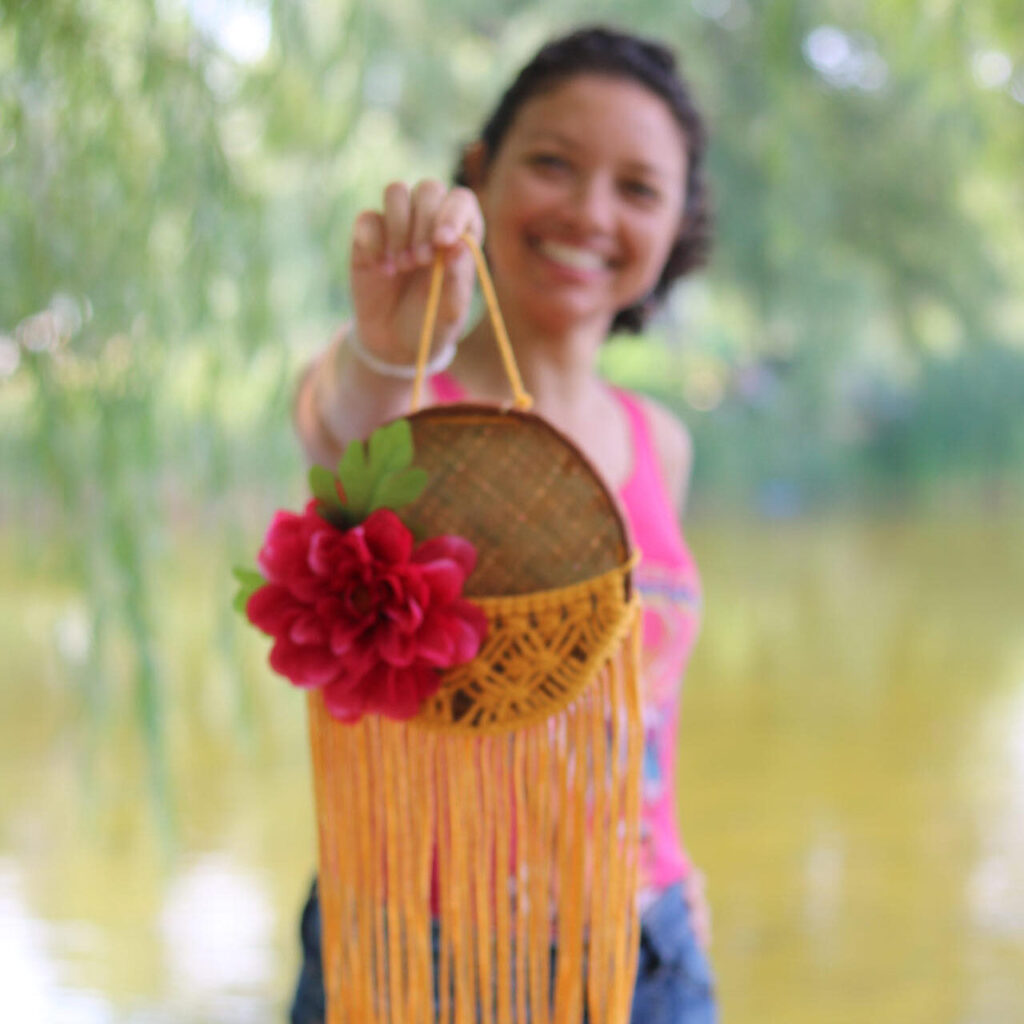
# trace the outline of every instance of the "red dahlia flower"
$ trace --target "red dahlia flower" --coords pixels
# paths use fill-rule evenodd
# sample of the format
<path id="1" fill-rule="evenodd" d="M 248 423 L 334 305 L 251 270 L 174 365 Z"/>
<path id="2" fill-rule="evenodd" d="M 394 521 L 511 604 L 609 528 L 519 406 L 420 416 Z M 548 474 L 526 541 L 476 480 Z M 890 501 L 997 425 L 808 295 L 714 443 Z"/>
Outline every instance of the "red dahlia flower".
<path id="1" fill-rule="evenodd" d="M 461 596 L 463 586 L 477 559 L 474 547 L 462 537 L 435 537 L 415 547 L 411 533 L 392 510 L 380 507 L 357 526 L 342 531 L 319 516 L 312 500 L 301 515 L 280 510 L 274 517 L 259 555 L 259 565 L 267 581 L 248 598 L 245 612 L 252 623 L 275 639 L 270 655 L 270 666 L 299 687 L 322 687 L 327 708 L 339 720 L 355 722 L 365 713 L 380 713 L 396 719 L 409 719 L 439 687 L 441 670 L 475 658 L 487 630 L 486 618 L 479 608 Z"/>

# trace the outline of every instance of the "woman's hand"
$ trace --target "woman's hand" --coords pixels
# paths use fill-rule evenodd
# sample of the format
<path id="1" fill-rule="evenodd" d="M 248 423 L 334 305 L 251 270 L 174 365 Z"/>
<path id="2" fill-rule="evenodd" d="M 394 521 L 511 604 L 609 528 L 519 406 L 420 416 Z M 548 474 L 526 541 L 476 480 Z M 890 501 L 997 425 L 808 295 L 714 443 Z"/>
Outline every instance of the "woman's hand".
<path id="1" fill-rule="evenodd" d="M 414 363 L 423 321 L 433 262 L 439 252 L 445 259 L 445 274 L 433 343 L 435 353 L 455 343 L 468 314 L 473 284 L 473 257 L 460 237 L 467 232 L 480 242 L 483 234 L 483 218 L 475 195 L 466 188 L 449 189 L 437 181 L 422 181 L 411 190 L 400 182 L 385 188 L 381 210 L 364 210 L 355 221 L 351 253 L 351 278 L 356 328 L 362 347 L 383 362 L 408 366 Z M 366 437 L 376 426 L 408 411 L 412 380 L 379 373 L 359 357 L 353 346 L 344 345 L 342 331 L 301 380 L 294 405 L 295 426 L 310 461 L 330 466 L 351 439 Z"/>
<path id="2" fill-rule="evenodd" d="M 463 187 L 448 188 L 436 180 L 423 180 L 410 189 L 403 183 L 390 183 L 384 191 L 382 209 L 362 211 L 355 221 L 351 253 L 351 282 L 357 332 L 364 347 L 383 361 L 401 364 L 413 363 L 422 326 L 433 261 L 439 252 L 444 256 L 446 268 L 432 350 L 438 352 L 455 342 L 466 321 L 472 293 L 474 271 L 472 257 L 460 236 L 467 232 L 480 241 L 483 235 L 483 218 L 475 194 Z"/>

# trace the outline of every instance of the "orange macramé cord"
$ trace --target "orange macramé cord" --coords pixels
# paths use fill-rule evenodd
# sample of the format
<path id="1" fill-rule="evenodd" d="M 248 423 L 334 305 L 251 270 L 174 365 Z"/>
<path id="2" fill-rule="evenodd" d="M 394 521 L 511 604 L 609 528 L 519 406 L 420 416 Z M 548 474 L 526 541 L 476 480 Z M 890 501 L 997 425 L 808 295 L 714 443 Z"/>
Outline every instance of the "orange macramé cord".
<path id="1" fill-rule="evenodd" d="M 339 1003 L 338 993 L 348 984 L 353 972 L 353 960 L 359 955 L 353 943 L 344 939 L 350 933 L 352 914 L 352 890 L 350 885 L 332 887 L 321 905 L 321 920 L 332 919 L 332 928 L 326 928 L 327 942 L 322 942 L 322 950 L 329 951 L 328 962 L 324 971 L 325 977 L 330 976 L 330 987 L 335 994 L 332 1002 Z M 352 851 L 349 845 L 341 841 L 338 822 L 343 819 L 336 815 L 331 831 L 334 865 L 326 868 L 328 875 L 334 870 L 342 880 L 351 874 L 354 866 Z M 330 763 L 335 766 L 343 763 L 338 753 L 344 746 L 343 738 L 335 729 L 326 733 L 326 747 Z M 332 789 L 342 800 L 342 807 L 350 802 L 351 795 L 338 789 L 337 768 L 326 776 Z M 324 721 L 326 710 L 322 702 L 319 708 L 320 722 Z"/>
<path id="2" fill-rule="evenodd" d="M 608 671 L 605 666 L 595 683 L 595 688 L 602 699 L 595 701 L 595 712 L 590 719 L 590 741 L 594 800 L 591 812 L 592 841 L 588 845 L 590 852 L 589 889 L 589 917 L 586 984 L 589 1018 L 592 1024 L 604 1024 L 609 1009 L 606 988 L 608 984 L 607 939 L 611 917 L 608 911 L 608 857 L 605 852 L 614 849 L 615 829 L 608 813 L 608 787 L 616 783 L 607 763 L 608 730 L 614 730 L 614 718 L 609 722 L 605 717 Z"/>
<path id="3" fill-rule="evenodd" d="M 632 988 L 626 984 L 624 972 L 627 966 L 620 961 L 624 947 L 623 935 L 627 928 L 623 927 L 612 933 L 606 970 L 614 971 L 611 998 L 613 1013 L 621 1013 L 621 1004 L 624 992 Z M 622 771 L 624 760 L 628 755 L 624 742 L 625 738 L 621 721 L 616 730 L 616 744 L 614 749 L 615 773 L 611 811 L 617 827 L 624 821 L 626 798 L 623 779 L 627 773 Z M 609 893 L 613 903 L 621 900 L 628 875 L 628 868 L 624 857 L 609 865 Z M 623 679 L 617 659 L 613 659 L 608 668 L 610 689 L 614 698 L 622 699 Z"/>
<path id="4" fill-rule="evenodd" d="M 430 888 L 435 838 L 433 828 L 435 791 L 434 778 L 436 736 L 408 730 L 409 770 L 406 774 L 410 785 L 408 809 L 415 828 L 415 853 L 411 860 L 413 869 L 410 892 L 411 908 L 415 921 L 409 938 L 411 955 L 414 968 L 412 980 L 414 1011 L 410 1024 L 430 1024 L 434 1014 L 433 1001 L 434 997 L 433 982 L 434 967 L 431 937 Z"/>
<path id="5" fill-rule="evenodd" d="M 394 758 L 394 727 L 384 727 L 384 723 L 378 723 L 381 727 L 378 731 L 380 764 L 383 770 L 383 788 L 381 805 L 384 823 L 385 897 L 382 907 L 387 953 L 388 1011 L 385 1018 L 394 1023 L 401 1019 L 397 1009 L 404 1002 L 402 962 L 402 937 L 399 925 L 402 897 L 398 861 L 404 850 L 397 819 L 395 801 L 397 782 Z"/>
<path id="6" fill-rule="evenodd" d="M 452 868 L 456 878 L 463 882 L 452 887 L 456 896 L 455 919 L 457 942 L 455 958 L 456 1000 L 456 1024 L 475 1024 L 474 980 L 470 952 L 473 947 L 469 933 L 472 927 L 471 912 L 472 904 L 469 886 L 465 884 L 469 871 L 468 849 L 472 841 L 474 825 L 472 808 L 467 797 L 467 783 L 473 779 L 473 770 L 467 749 L 473 741 L 472 737 L 458 736 L 450 748 L 449 769 L 453 799 L 449 805 L 452 812 Z"/>
<path id="7" fill-rule="evenodd" d="M 534 793 L 530 796 L 535 809 L 530 826 L 530 834 L 535 840 L 535 853 L 531 867 L 531 877 L 535 879 L 529 899 L 535 908 L 534 948 L 536 969 L 534 974 L 535 1002 L 534 1020 L 539 1024 L 551 1024 L 551 952 L 554 899 L 552 890 L 553 868 L 551 815 L 551 759 L 549 755 L 550 722 L 530 727 L 529 738 L 531 749 L 530 777 L 534 780 Z"/>
<path id="8" fill-rule="evenodd" d="M 529 954 L 527 966 L 529 991 L 528 1002 L 531 1022 L 540 1021 L 542 996 L 540 985 L 540 955 L 546 940 L 550 944 L 550 923 L 547 917 L 548 902 L 544 882 L 547 876 L 541 877 L 543 829 L 539 816 L 539 795 L 544 786 L 538 774 L 538 760 L 536 738 L 537 726 L 523 730 L 524 758 L 524 778 L 530 781 L 525 789 L 526 805 L 526 840 L 528 871 L 526 878 L 527 927 Z"/>
<path id="9" fill-rule="evenodd" d="M 337 886 L 334 891 L 327 893 L 321 908 L 324 919 L 323 932 L 323 949 L 325 953 L 323 967 L 326 989 L 336 994 L 344 983 L 343 922 L 340 906 L 341 889 Z M 332 768 L 336 761 L 334 735 L 316 726 L 318 755 L 325 768 L 321 773 L 322 785 L 328 796 L 334 791 L 336 785 Z M 322 837 L 323 848 L 322 871 L 341 874 L 343 853 L 339 849 L 336 819 Z M 314 695 L 317 701 L 315 722 L 323 723 L 324 710 L 321 695 Z M 335 997 L 328 1006 L 336 1005 L 339 998 Z M 331 1013 L 333 1017 L 338 1017 L 340 1010 Z"/>
<path id="10" fill-rule="evenodd" d="M 570 719 L 572 747 L 577 751 L 577 762 L 574 768 L 571 791 L 572 801 L 567 811 L 573 816 L 576 840 L 573 851 L 573 865 L 567 885 L 562 881 L 569 912 L 566 916 L 566 938 L 565 943 L 574 981 L 571 989 L 570 1020 L 582 1019 L 583 1005 L 584 939 L 587 835 L 587 777 L 583 760 L 586 751 L 587 717 L 594 709 L 593 693 L 587 691 L 574 709 Z M 562 956 L 562 936 L 560 932 L 559 939 L 559 955 Z"/>
<path id="11" fill-rule="evenodd" d="M 378 910 L 378 886 L 374 883 L 379 871 L 381 852 L 376 846 L 373 828 L 375 795 L 373 764 L 371 760 L 370 723 L 360 723 L 353 735 L 356 742 L 353 763 L 355 770 L 351 783 L 357 802 L 360 825 L 357 836 L 360 849 L 361 872 L 353 881 L 358 886 L 357 896 L 362 908 L 359 922 L 360 944 L 363 960 L 360 976 L 362 991 L 362 1005 L 366 1020 L 376 1022 L 378 1018 L 378 1004 L 376 926 Z M 343 761 L 337 767 L 340 772 L 345 768 Z"/>
<path id="12" fill-rule="evenodd" d="M 450 874 L 446 907 L 450 917 L 450 939 L 453 1024 L 465 1024 L 465 995 L 462 982 L 465 952 L 464 943 L 464 927 L 465 923 L 463 895 L 464 877 L 460 869 L 459 851 L 461 842 L 459 815 L 459 801 L 456 782 L 458 737 L 453 737 L 453 741 L 443 747 L 448 843 L 448 861 L 446 865 L 439 865 L 439 872 Z"/>
<path id="13" fill-rule="evenodd" d="M 417 725 L 371 719 L 348 727 L 329 719 L 319 694 L 310 698 L 310 738 L 320 822 L 324 956 L 328 1024 L 359 1020 L 371 1024 L 477 1024 L 521 1024 L 529 1017 L 534 1024 L 579 1020 L 586 1002 L 593 1024 L 625 1024 L 629 1011 L 639 932 L 633 903 L 636 881 L 642 727 L 636 661 L 640 621 L 634 603 L 626 608 L 620 648 L 576 700 L 547 722 L 499 735 L 469 732 L 443 734 Z M 439 1008 L 435 1013 L 429 906 L 431 867 L 436 861 L 440 905 Z M 559 942 L 552 1017 L 549 959 L 554 924 Z M 560 634 L 555 649 L 567 653 L 572 645 Z M 613 612 L 594 606 L 595 621 Z M 582 639 L 594 643 L 596 635 L 588 625 Z"/>
<path id="14" fill-rule="evenodd" d="M 387 885 L 386 868 L 387 838 L 383 788 L 379 784 L 379 778 L 374 778 L 370 804 L 374 842 L 374 855 L 371 874 L 374 903 L 373 910 L 374 932 L 376 1014 L 383 1023 L 390 1018 L 386 1010 L 389 1001 L 389 984 L 387 928 Z M 377 718 L 371 718 L 367 722 L 370 756 L 367 762 L 371 777 L 384 770 L 380 738 L 380 731 L 383 723 Z"/>
<path id="15" fill-rule="evenodd" d="M 477 1004 L 478 996 L 478 984 L 476 952 L 478 942 L 475 891 L 477 880 L 470 877 L 476 864 L 473 852 L 480 826 L 478 803 L 473 792 L 478 780 L 474 752 L 479 738 L 464 734 L 458 745 L 459 773 L 459 804 L 461 841 L 458 860 L 461 877 L 469 882 L 463 889 L 462 919 L 463 925 L 463 960 L 461 964 L 461 979 L 465 1008 L 464 1024 L 478 1024 Z"/>
<path id="16" fill-rule="evenodd" d="M 639 670 L 642 639 L 642 623 L 638 605 L 634 610 L 631 644 L 625 645 L 630 654 L 625 663 L 629 733 L 628 747 L 629 763 L 624 784 L 627 788 L 628 800 L 626 816 L 626 850 L 628 854 L 627 904 L 630 925 L 625 963 L 630 981 L 621 1010 L 623 1022 L 630 1011 L 639 948 L 640 925 L 634 899 L 639 879 L 640 816 L 640 786 L 643 746 L 643 730 Z"/>
<path id="17" fill-rule="evenodd" d="M 526 839 L 527 821 L 525 811 L 526 795 L 524 730 L 517 730 L 511 738 L 513 759 L 512 767 L 514 812 L 515 858 L 515 881 L 513 890 L 515 925 L 514 957 L 515 963 L 515 996 L 517 1023 L 527 1020 L 527 987 L 528 935 L 527 914 L 528 904 Z"/>
<path id="18" fill-rule="evenodd" d="M 468 232 L 460 236 L 473 256 L 482 293 L 485 300 L 505 371 L 513 392 L 514 406 L 519 409 L 528 410 L 532 405 L 532 397 L 525 391 L 497 299 L 492 280 L 479 243 Z M 435 328 L 444 274 L 444 256 L 439 253 L 434 261 L 422 326 L 417 348 L 416 370 L 410 404 L 412 413 L 420 408 L 427 361 Z"/>
<path id="19" fill-rule="evenodd" d="M 573 866 L 573 845 L 579 838 L 575 833 L 575 821 L 569 810 L 572 806 L 570 786 L 570 721 L 573 708 L 560 715 L 557 751 L 556 778 L 560 824 L 556 841 L 558 869 L 557 873 L 559 917 L 558 924 L 559 947 L 556 969 L 553 1016 L 557 1022 L 570 1020 L 573 983 L 571 957 L 563 954 L 562 940 L 565 930 L 569 903 L 566 893 Z"/>
<path id="20" fill-rule="evenodd" d="M 473 598 L 492 621 L 500 617 L 503 628 L 491 630 L 474 662 L 446 671 L 441 690 L 422 708 L 416 725 L 454 732 L 466 732 L 465 715 L 453 715 L 450 702 L 471 692 L 478 715 L 473 716 L 471 730 L 474 734 L 508 732 L 511 724 L 503 717 L 509 705 L 509 679 L 515 679 L 515 731 L 551 719 L 554 714 L 580 696 L 593 682 L 601 667 L 624 641 L 630 620 L 629 606 L 624 594 L 623 577 L 631 562 L 585 582 L 538 593 Z M 583 667 L 571 653 L 577 646 L 591 651 L 591 657 Z"/>
<path id="21" fill-rule="evenodd" d="M 438 743 L 435 749 L 436 762 L 434 772 L 437 788 L 435 803 L 435 811 L 437 846 L 436 868 L 440 940 L 438 973 L 439 1023 L 448 1024 L 452 1021 L 452 971 L 451 964 L 453 913 L 451 888 L 455 881 L 450 865 L 450 827 L 448 805 L 449 801 L 447 788 L 446 755 L 448 744 Z"/>
<path id="22" fill-rule="evenodd" d="M 394 788 L 390 800 L 394 808 L 395 828 L 398 834 L 400 853 L 396 858 L 397 905 L 390 900 L 390 928 L 398 932 L 400 943 L 400 995 L 397 1009 L 391 1009 L 395 1019 L 403 1024 L 413 1024 L 415 1017 L 415 971 L 413 941 L 413 929 L 416 917 L 412 895 L 412 875 L 415 858 L 416 828 L 408 804 L 408 770 L 410 762 L 407 724 L 398 723 L 385 732 L 385 740 L 389 745 L 394 781 Z"/>
<path id="23" fill-rule="evenodd" d="M 417 348 L 416 371 L 411 399 L 411 411 L 416 412 L 420 407 L 428 354 L 431 346 L 444 276 L 444 258 L 439 254 L 433 264 L 423 322 Z"/>
<path id="24" fill-rule="evenodd" d="M 476 266 L 481 289 L 486 302 L 504 366 L 513 391 L 515 406 L 526 411 L 532 406 L 532 399 L 524 389 L 501 313 L 492 281 L 481 248 L 474 238 L 467 233 L 461 236 L 473 255 Z"/>
<path id="25" fill-rule="evenodd" d="M 476 855 L 471 869 L 475 896 L 475 925 L 477 949 L 477 979 L 479 1006 L 479 1024 L 494 1024 L 493 932 L 492 907 L 495 896 L 495 880 L 493 876 L 493 846 L 494 830 L 488 826 L 494 819 L 494 809 L 488 772 L 492 746 L 496 741 L 491 737 L 484 736 L 475 744 L 473 790 L 474 802 L 479 815 L 475 843 Z"/>
<path id="26" fill-rule="evenodd" d="M 639 786 L 642 751 L 642 723 L 640 719 L 640 701 L 639 682 L 635 669 L 638 662 L 641 633 L 640 615 L 634 607 L 629 636 L 623 648 L 631 657 L 617 657 L 612 661 L 613 678 L 617 699 L 626 709 L 627 734 L 625 748 L 627 762 L 622 781 L 624 792 L 622 817 L 626 830 L 623 840 L 624 859 L 617 865 L 620 876 L 613 899 L 629 913 L 624 926 L 615 936 L 614 960 L 616 968 L 616 983 L 613 993 L 613 1001 L 617 1015 L 629 1014 L 638 951 L 639 929 L 634 902 L 631 898 L 636 891 L 639 835 L 638 825 L 640 790 Z"/>
<path id="27" fill-rule="evenodd" d="M 494 774 L 495 815 L 493 820 L 495 829 L 494 875 L 495 913 L 495 944 L 497 965 L 496 1002 L 498 1024 L 513 1024 L 512 991 L 512 916 L 510 912 L 509 882 L 511 874 L 512 814 L 511 799 L 512 773 L 509 766 L 513 741 L 511 734 L 495 737 L 491 767 Z"/>

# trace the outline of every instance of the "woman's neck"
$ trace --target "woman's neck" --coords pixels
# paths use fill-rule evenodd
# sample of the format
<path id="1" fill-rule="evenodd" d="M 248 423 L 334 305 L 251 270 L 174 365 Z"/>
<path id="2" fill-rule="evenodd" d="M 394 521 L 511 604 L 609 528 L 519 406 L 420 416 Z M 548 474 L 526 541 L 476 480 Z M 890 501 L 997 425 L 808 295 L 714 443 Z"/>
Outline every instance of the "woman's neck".
<path id="1" fill-rule="evenodd" d="M 619 404 L 596 372 L 597 354 L 604 337 L 604 331 L 550 334 L 526 330 L 510 321 L 508 327 L 523 383 L 533 400 L 533 410 L 551 423 L 574 442 L 588 457 L 612 490 L 616 489 L 627 479 L 632 461 L 629 427 Z M 511 396 L 510 387 L 489 320 L 484 318 L 467 335 L 452 366 L 453 374 L 467 395 L 485 402 L 506 403 Z"/>
<path id="2" fill-rule="evenodd" d="M 581 327 L 571 331 L 543 331 L 510 320 L 507 325 L 517 363 L 525 388 L 532 395 L 535 410 L 557 421 L 589 405 L 600 384 L 596 371 L 597 355 L 606 331 Z M 473 327 L 462 344 L 452 371 L 469 392 L 483 399 L 502 401 L 509 396 L 509 385 L 490 320 L 485 316 Z"/>

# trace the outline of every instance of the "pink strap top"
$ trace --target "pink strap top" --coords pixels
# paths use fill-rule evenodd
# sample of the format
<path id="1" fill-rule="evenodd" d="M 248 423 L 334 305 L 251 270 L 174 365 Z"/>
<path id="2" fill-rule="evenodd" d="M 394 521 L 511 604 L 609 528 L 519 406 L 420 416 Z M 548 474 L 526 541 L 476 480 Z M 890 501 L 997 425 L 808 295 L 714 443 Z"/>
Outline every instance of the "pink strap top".
<path id="1" fill-rule="evenodd" d="M 612 389 L 631 425 L 632 472 L 618 493 L 635 544 L 642 556 L 634 577 L 644 602 L 643 637 L 643 665 L 645 744 L 641 822 L 641 903 L 686 876 L 690 870 L 676 823 L 675 752 L 680 695 L 684 672 L 700 626 L 701 592 L 698 573 L 680 527 L 660 469 L 647 417 L 637 397 L 621 389 Z M 441 373 L 430 379 L 435 398 L 443 405 L 464 400 L 463 389 L 449 374 Z"/>

